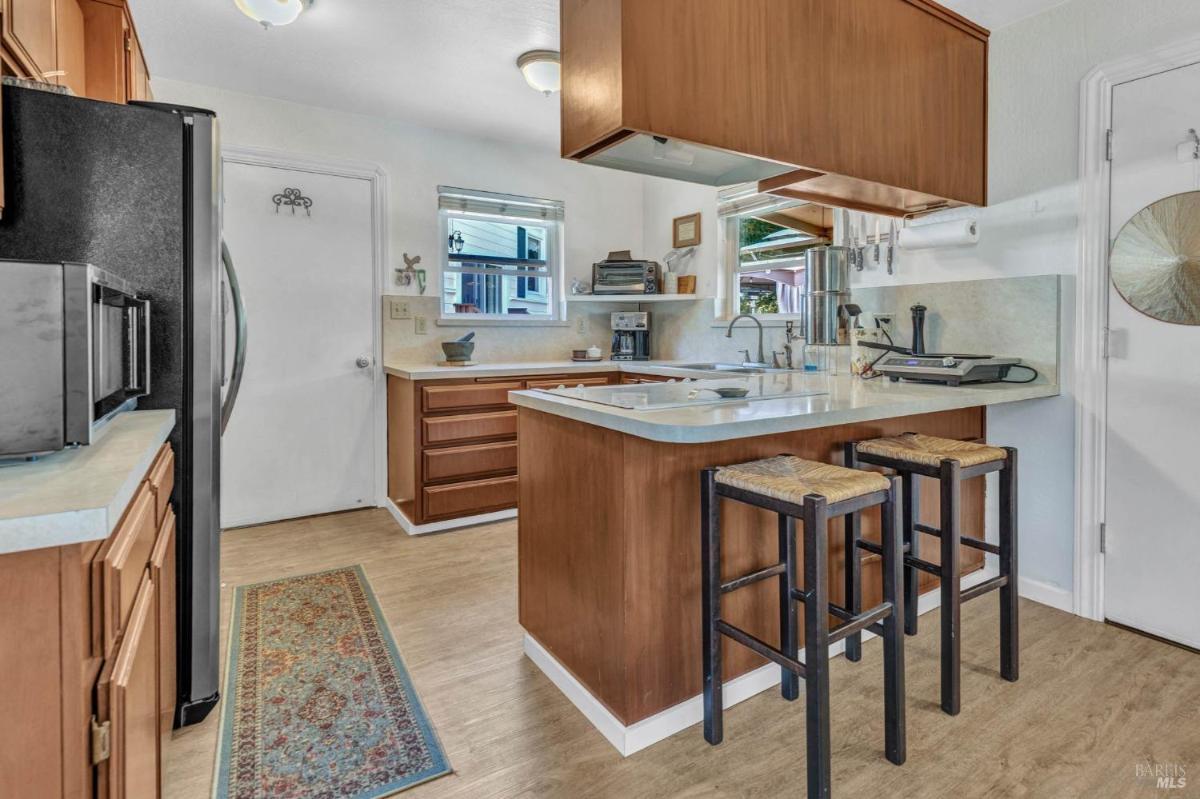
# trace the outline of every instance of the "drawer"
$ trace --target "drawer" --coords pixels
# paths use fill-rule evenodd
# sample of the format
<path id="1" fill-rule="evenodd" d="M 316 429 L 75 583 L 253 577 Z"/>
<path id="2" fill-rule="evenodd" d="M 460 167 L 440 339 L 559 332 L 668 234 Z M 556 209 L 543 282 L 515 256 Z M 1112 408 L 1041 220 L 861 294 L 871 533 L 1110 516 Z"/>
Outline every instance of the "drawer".
<path id="1" fill-rule="evenodd" d="M 422 419 L 423 442 L 427 445 L 447 443 L 477 439 L 511 437 L 515 436 L 517 431 L 517 411 L 511 410 L 486 413 L 457 415 L 451 416 L 427 418 Z"/>
<path id="2" fill-rule="evenodd" d="M 96 554 L 93 584 L 99 588 L 100 601 L 94 605 L 98 611 L 98 625 L 101 631 L 104 653 L 108 654 L 123 630 L 132 609 L 138 586 L 147 568 L 157 536 L 158 528 L 155 519 L 153 493 L 148 483 L 143 483 L 139 488 L 124 517 L 106 543 Z"/>
<path id="3" fill-rule="evenodd" d="M 427 412 L 448 411 L 497 406 L 508 406 L 508 392 L 524 389 L 523 381 L 510 380 L 503 382 L 466 384 L 443 386 L 427 386 L 422 389 L 422 409 Z"/>
<path id="4" fill-rule="evenodd" d="M 174 486 L 175 476 L 175 460 L 173 451 L 169 444 L 164 444 L 148 474 L 148 481 L 155 496 L 155 523 L 161 525 L 167 509 Z"/>
<path id="5" fill-rule="evenodd" d="M 423 478 L 425 482 L 437 481 L 498 472 L 514 472 L 517 467 L 517 442 L 506 442 L 427 450 L 423 452 Z"/>
<path id="6" fill-rule="evenodd" d="M 509 476 L 423 488 L 424 518 L 462 516 L 499 510 L 516 506 L 518 495 L 518 477 Z"/>
<path id="7" fill-rule="evenodd" d="M 599 377 L 594 376 L 590 377 L 568 377 L 552 380 L 529 380 L 526 386 L 530 389 L 552 389 L 564 386 L 571 388 L 582 385 L 585 386 L 602 386 L 607 385 L 611 382 L 608 377 L 602 376 Z"/>

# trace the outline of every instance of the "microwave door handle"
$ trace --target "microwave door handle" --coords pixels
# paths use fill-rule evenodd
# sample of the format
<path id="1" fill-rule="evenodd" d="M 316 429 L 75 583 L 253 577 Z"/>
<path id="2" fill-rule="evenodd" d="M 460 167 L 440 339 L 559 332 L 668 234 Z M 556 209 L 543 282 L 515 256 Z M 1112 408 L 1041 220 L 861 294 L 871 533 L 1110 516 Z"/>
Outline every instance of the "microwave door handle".
<path id="1" fill-rule="evenodd" d="M 232 257 L 226 244 L 222 239 L 221 246 L 221 258 L 227 277 L 233 304 L 236 334 L 233 369 L 229 381 L 229 385 L 221 412 L 221 428 L 222 434 L 226 428 L 236 402 L 244 371 L 247 342 L 247 319 L 241 291 Z"/>
<path id="2" fill-rule="evenodd" d="M 149 300 L 140 300 L 140 331 L 142 339 L 140 350 L 140 362 L 142 369 L 140 394 L 149 395 L 151 391 L 151 305 Z"/>

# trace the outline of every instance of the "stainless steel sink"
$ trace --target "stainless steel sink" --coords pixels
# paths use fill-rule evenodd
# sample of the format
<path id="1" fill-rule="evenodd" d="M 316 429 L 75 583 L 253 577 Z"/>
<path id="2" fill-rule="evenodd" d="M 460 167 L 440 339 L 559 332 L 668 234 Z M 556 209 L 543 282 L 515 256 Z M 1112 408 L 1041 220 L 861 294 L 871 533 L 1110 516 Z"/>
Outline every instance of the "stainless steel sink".
<path id="1" fill-rule="evenodd" d="M 737 374 L 764 374 L 769 371 L 775 371 L 767 368 L 746 366 L 737 364 L 715 363 L 699 363 L 695 364 L 678 365 L 671 368 L 702 371 L 710 371 Z"/>

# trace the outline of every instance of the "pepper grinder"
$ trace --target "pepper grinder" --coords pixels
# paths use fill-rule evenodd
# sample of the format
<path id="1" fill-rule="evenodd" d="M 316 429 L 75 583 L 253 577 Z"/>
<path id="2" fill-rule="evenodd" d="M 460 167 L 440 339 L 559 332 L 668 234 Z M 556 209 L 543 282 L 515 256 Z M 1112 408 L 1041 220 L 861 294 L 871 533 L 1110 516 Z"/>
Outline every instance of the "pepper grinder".
<path id="1" fill-rule="evenodd" d="M 927 308 L 919 304 L 911 307 L 912 319 L 912 340 L 911 351 L 914 356 L 924 355 L 926 351 L 924 329 Z"/>

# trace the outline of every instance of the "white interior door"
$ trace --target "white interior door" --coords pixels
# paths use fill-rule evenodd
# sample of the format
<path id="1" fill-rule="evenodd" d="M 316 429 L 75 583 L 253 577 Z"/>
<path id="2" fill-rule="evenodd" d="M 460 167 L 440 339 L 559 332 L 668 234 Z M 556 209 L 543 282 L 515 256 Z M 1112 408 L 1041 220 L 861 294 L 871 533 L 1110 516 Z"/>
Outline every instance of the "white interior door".
<path id="1" fill-rule="evenodd" d="M 368 180 L 228 162 L 224 166 L 224 234 L 237 269 L 246 308 L 248 345 L 243 383 L 222 444 L 221 506 L 223 527 L 232 527 L 373 505 L 377 440 L 374 426 L 375 370 L 374 361 L 376 287 L 373 254 L 373 186 Z M 312 206 L 276 205 L 274 198 L 286 189 L 297 189 Z"/>
<path id="2" fill-rule="evenodd" d="M 1196 412 L 1200 402 L 1200 327 L 1170 324 L 1143 315 L 1124 300 L 1109 283 L 1110 358 L 1108 368 L 1108 413 L 1104 606 L 1107 619 L 1194 647 L 1200 647 L 1200 476 L 1196 460 L 1200 447 L 1200 427 Z M 1193 65 L 1119 85 L 1113 90 L 1113 152 L 1110 224 L 1114 239 L 1124 224 L 1145 206 L 1171 195 L 1200 189 L 1200 162 L 1189 156 L 1180 161 L 1179 145 L 1188 140 L 1190 128 L 1200 130 L 1200 65 Z"/>

